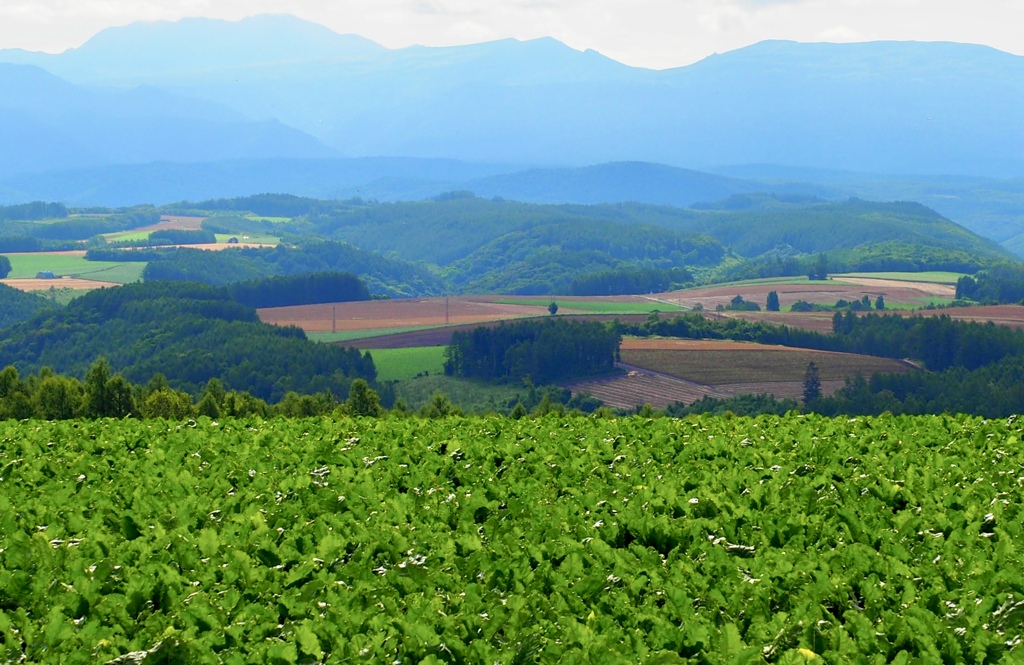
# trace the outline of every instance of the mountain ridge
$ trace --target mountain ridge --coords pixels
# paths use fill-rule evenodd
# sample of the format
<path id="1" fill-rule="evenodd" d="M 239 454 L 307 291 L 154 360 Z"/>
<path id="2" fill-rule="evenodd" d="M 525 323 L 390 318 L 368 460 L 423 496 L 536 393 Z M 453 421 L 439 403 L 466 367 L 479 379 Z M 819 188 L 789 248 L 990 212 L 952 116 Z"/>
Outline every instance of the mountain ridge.
<path id="1" fill-rule="evenodd" d="M 390 49 L 291 17 L 264 16 L 237 23 L 200 21 L 159 24 L 158 63 L 145 66 L 145 58 L 116 57 L 123 44 L 144 43 L 153 26 L 127 26 L 65 54 L 33 57 L 56 74 L 76 69 L 93 84 L 149 83 L 184 96 L 227 106 L 254 120 L 274 119 L 313 136 L 340 153 L 352 156 L 403 156 L 542 165 L 581 165 L 630 160 L 701 169 L 720 164 L 766 163 L 880 173 L 962 174 L 996 177 L 1024 176 L 1024 128 L 1017 120 L 1024 101 L 1024 58 L 985 46 L 940 42 L 873 42 L 841 44 L 768 41 L 710 57 L 688 66 L 659 70 L 632 67 L 592 51 L 578 51 L 550 38 L 522 41 L 511 39 L 463 46 Z M 205 45 L 193 54 L 198 26 L 220 36 L 245 56 L 232 60 Z M 161 62 L 188 61 L 205 57 L 203 72 L 170 71 Z M 255 25 L 270 35 L 253 56 Z M 25 53 L 0 52 L 0 60 L 28 58 Z M 302 39 L 308 30 L 320 37 Z"/>

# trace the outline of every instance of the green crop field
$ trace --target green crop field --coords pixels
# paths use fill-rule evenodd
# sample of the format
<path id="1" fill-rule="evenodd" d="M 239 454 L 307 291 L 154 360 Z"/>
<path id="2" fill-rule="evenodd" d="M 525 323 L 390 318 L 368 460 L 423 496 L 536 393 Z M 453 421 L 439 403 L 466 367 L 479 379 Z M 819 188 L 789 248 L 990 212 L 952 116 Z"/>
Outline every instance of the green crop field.
<path id="1" fill-rule="evenodd" d="M 442 326 L 419 326 L 388 328 L 340 331 L 332 332 L 311 331 L 306 333 L 307 337 L 312 340 L 324 343 L 345 342 L 363 340 L 387 335 L 446 327 Z"/>
<path id="2" fill-rule="evenodd" d="M 1021 557 L 1024 454 L 1019 423 L 959 417 L 824 418 L 816 416 L 609 420 L 555 416 L 517 421 L 503 418 L 136 421 L 0 422 L 0 661 L 61 663 L 419 663 L 1020 663 L 1024 657 L 1024 565 Z"/>
<path id="3" fill-rule="evenodd" d="M 152 232 L 153 231 L 137 231 L 132 230 L 106 234 L 101 235 L 107 242 L 120 242 L 131 241 L 135 242 L 148 240 Z"/>
<path id="4" fill-rule="evenodd" d="M 404 400 L 411 409 L 415 411 L 430 403 L 434 396 L 439 393 L 449 398 L 451 402 L 468 412 L 479 413 L 490 411 L 507 410 L 513 406 L 516 399 L 526 392 L 526 388 L 520 384 L 496 384 L 438 374 L 430 375 L 401 382 L 395 386 L 396 395 Z"/>
<path id="5" fill-rule="evenodd" d="M 370 352 L 378 372 L 378 379 L 385 381 L 391 380 L 402 381 L 407 380 L 422 374 L 441 374 L 444 370 L 444 346 L 433 346 L 393 349 L 372 349 Z"/>
<path id="6" fill-rule="evenodd" d="M 237 239 L 242 243 L 277 245 L 280 241 L 279 237 L 263 234 L 238 233 L 234 234 L 223 234 L 219 233 L 215 235 L 218 243 L 227 243 L 228 240 L 233 237 Z"/>
<path id="7" fill-rule="evenodd" d="M 585 300 L 560 300 L 557 296 L 549 298 L 496 298 L 488 301 L 500 304 L 515 304 L 520 305 L 548 307 L 552 301 L 559 305 L 560 311 L 571 310 L 579 310 L 594 314 L 646 314 L 656 311 L 666 312 L 683 310 L 677 305 L 653 300 L 644 302 L 613 302 L 598 300 L 589 301 Z"/>
<path id="8" fill-rule="evenodd" d="M 35 253 L 31 254 L 13 254 L 7 255 L 11 263 L 12 269 L 8 277 L 14 279 L 34 278 L 39 272 L 49 271 L 58 276 L 69 276 L 121 284 L 139 281 L 146 264 L 142 262 L 119 262 L 87 261 L 82 255 L 52 253 Z"/>
<path id="9" fill-rule="evenodd" d="M 945 284 L 954 284 L 967 273 L 939 271 L 928 271 L 926 272 L 870 272 L 848 273 L 833 275 L 834 279 L 841 279 L 845 277 L 854 278 L 880 279 L 911 282 L 923 282 Z"/>

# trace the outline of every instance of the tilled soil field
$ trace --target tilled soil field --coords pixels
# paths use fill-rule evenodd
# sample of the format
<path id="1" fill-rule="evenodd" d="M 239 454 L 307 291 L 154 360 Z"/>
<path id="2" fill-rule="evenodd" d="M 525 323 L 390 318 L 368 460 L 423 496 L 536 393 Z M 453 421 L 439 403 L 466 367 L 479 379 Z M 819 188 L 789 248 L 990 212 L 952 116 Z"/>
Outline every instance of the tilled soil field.
<path id="1" fill-rule="evenodd" d="M 733 348 L 714 348 L 722 342 L 713 342 L 707 347 L 694 345 L 681 349 L 670 345 L 674 340 L 664 340 L 666 348 L 630 348 L 631 340 L 625 340 L 621 352 L 622 362 L 710 386 L 774 382 L 802 382 L 809 362 L 817 364 L 821 381 L 839 381 L 861 374 L 866 377 L 878 372 L 903 373 L 911 371 L 915 367 L 902 361 L 855 354 L 836 353 L 751 344 Z"/>
<path id="2" fill-rule="evenodd" d="M 547 307 L 493 303 L 459 297 L 448 299 L 447 307 L 444 298 L 380 300 L 276 308 L 259 310 L 260 320 L 277 325 L 295 325 L 309 332 L 341 331 L 470 324 L 526 317 L 548 315 Z"/>
<path id="3" fill-rule="evenodd" d="M 0 283 L 24 291 L 46 291 L 52 288 L 60 289 L 85 290 L 117 286 L 118 284 L 93 280 L 64 277 L 53 279 L 37 279 L 33 278 L 17 279 L 2 279 Z"/>
<path id="4" fill-rule="evenodd" d="M 733 284 L 725 286 L 713 286 L 661 294 L 657 294 L 654 298 L 685 307 L 703 306 L 704 310 L 714 310 L 718 305 L 727 306 L 736 295 L 742 296 L 746 301 L 756 303 L 764 309 L 768 293 L 774 291 L 778 293 L 781 309 L 786 310 L 799 300 L 817 304 L 834 305 L 840 298 L 849 301 L 858 300 L 866 295 L 873 301 L 881 294 L 887 303 L 894 304 L 923 305 L 935 298 L 954 299 L 956 286 L 944 284 L 906 282 L 857 278 L 844 279 L 790 284 Z"/>

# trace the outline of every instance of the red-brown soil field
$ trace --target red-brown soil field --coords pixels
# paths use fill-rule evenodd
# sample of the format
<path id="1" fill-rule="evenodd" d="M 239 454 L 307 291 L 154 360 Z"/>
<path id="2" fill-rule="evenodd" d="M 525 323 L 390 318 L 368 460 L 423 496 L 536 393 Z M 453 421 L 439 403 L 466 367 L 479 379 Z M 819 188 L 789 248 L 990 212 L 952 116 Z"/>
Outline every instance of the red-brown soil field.
<path id="1" fill-rule="evenodd" d="M 393 333 L 335 343 L 344 346 L 355 346 L 361 349 L 386 349 L 407 348 L 429 346 L 445 346 L 450 343 L 453 332 L 471 330 L 478 327 L 499 325 L 502 321 L 485 322 L 452 326 L 446 326 L 422 330 Z M 619 315 L 594 314 L 590 315 L 572 315 L 572 321 L 596 321 L 605 322 L 617 319 L 626 323 L 642 323 L 647 319 L 647 315 Z"/>
<path id="2" fill-rule="evenodd" d="M 591 394 L 612 408 L 628 409 L 647 403 L 656 408 L 663 408 L 675 402 L 690 404 L 706 396 L 721 398 L 729 397 L 731 394 L 681 379 L 639 369 L 633 369 L 621 375 L 564 384 L 575 393 Z"/>
<path id="3" fill-rule="evenodd" d="M 996 324 L 1020 328 L 1024 328 L 1024 306 L 1016 305 L 995 305 L 991 306 L 956 307 L 929 310 L 925 309 L 913 310 L 887 310 L 880 314 L 893 314 L 903 316 L 948 316 L 953 319 L 983 323 L 990 321 Z M 832 312 L 787 312 L 781 313 L 763 312 L 741 312 L 705 313 L 712 317 L 737 318 L 752 321 L 764 321 L 770 323 L 826 333 L 832 333 Z"/>
<path id="4" fill-rule="evenodd" d="M 137 228 L 133 231 L 141 231 L 148 232 L 162 230 L 200 230 L 202 222 L 206 219 L 205 217 L 189 216 L 180 216 L 162 215 L 158 224 Z"/>
<path id="5" fill-rule="evenodd" d="M 276 308 L 259 310 L 260 319 L 268 323 L 297 326 L 308 332 L 347 331 L 469 324 L 547 315 L 547 307 L 494 303 L 466 297 L 451 297 L 446 308 L 445 298 L 379 300 Z"/>
<path id="6" fill-rule="evenodd" d="M 832 305 L 839 299 L 860 300 L 865 294 L 874 301 L 881 294 L 889 304 L 925 305 L 930 299 L 937 298 L 954 299 L 956 287 L 952 285 L 855 278 L 844 278 L 839 280 L 790 284 L 770 284 L 762 283 L 743 285 L 712 286 L 655 295 L 651 297 L 688 308 L 700 304 L 707 310 L 713 310 L 719 305 L 727 306 L 735 296 L 740 295 L 747 301 L 757 303 L 763 308 L 769 292 L 774 290 L 778 293 L 781 309 L 786 310 L 798 300 L 819 304 Z"/>
<path id="7" fill-rule="evenodd" d="M 652 339 L 625 339 L 622 344 L 620 369 L 627 371 L 624 375 L 568 384 L 575 391 L 588 393 L 617 408 L 630 408 L 647 403 L 660 408 L 677 401 L 689 404 L 705 396 L 724 397 L 747 394 L 771 394 L 778 398 L 788 397 L 798 399 L 802 396 L 804 375 L 808 364 L 813 361 L 818 366 L 823 395 L 832 395 L 845 384 L 845 380 L 860 374 L 868 376 L 876 372 L 904 373 L 915 369 L 910 363 L 877 357 L 727 341 Z"/>
<path id="8" fill-rule="evenodd" d="M 802 381 L 808 364 L 813 361 L 818 367 L 820 379 L 841 381 L 859 373 L 867 376 L 877 372 L 902 373 L 914 368 L 904 361 L 862 355 L 830 352 L 738 342 L 660 339 L 623 340 L 621 348 L 621 362 L 707 385 L 744 384 L 750 383 Z"/>

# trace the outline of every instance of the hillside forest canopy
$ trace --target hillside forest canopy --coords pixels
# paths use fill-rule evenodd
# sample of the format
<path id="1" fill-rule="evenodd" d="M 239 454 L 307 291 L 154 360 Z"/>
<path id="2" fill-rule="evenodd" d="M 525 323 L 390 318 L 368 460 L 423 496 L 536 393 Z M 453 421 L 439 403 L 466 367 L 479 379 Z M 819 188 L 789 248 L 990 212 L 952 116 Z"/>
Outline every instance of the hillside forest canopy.
<path id="1" fill-rule="evenodd" d="M 318 271 L 337 271 L 357 273 L 374 295 L 400 297 L 477 293 L 537 295 L 610 295 L 657 292 L 697 283 L 809 274 L 864 270 L 945 270 L 969 273 L 1016 260 L 1007 251 L 918 204 L 839 201 L 768 195 L 739 202 L 728 200 L 689 209 L 641 204 L 549 205 L 480 198 L 468 192 L 421 201 L 389 203 L 361 200 L 321 200 L 273 194 L 80 214 L 41 223 L 25 220 L 0 221 L 0 251 L 68 248 L 70 243 L 85 243 L 89 259 L 146 261 L 146 279 L 186 279 L 221 285 L 264 277 Z M 160 249 L 160 244 L 196 234 L 165 238 L 157 232 L 144 239 L 108 240 L 103 236 L 152 223 L 162 215 L 203 216 L 201 231 L 206 234 L 276 238 L 281 246 L 240 250 L 212 258 L 185 248 Z"/>

